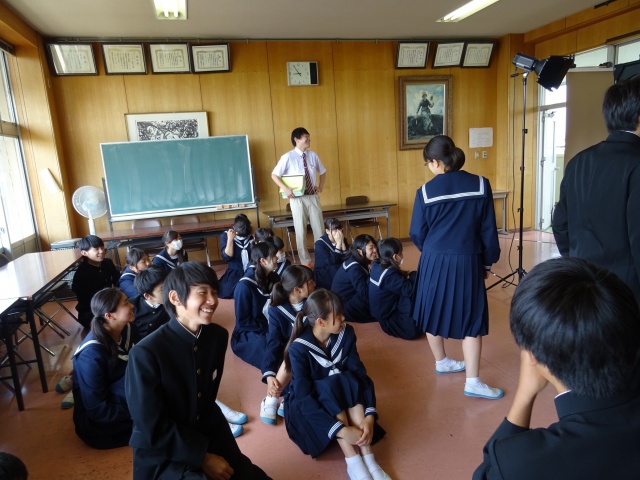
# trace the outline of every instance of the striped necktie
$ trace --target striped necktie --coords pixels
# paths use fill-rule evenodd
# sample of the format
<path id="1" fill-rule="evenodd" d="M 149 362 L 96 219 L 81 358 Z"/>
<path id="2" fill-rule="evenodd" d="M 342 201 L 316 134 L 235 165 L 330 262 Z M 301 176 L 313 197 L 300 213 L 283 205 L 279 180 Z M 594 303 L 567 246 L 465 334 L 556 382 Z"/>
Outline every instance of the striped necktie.
<path id="1" fill-rule="evenodd" d="M 303 152 L 302 156 L 304 168 L 305 176 L 305 195 L 312 195 L 315 193 L 312 180 L 308 168 L 306 158 L 306 152 Z"/>

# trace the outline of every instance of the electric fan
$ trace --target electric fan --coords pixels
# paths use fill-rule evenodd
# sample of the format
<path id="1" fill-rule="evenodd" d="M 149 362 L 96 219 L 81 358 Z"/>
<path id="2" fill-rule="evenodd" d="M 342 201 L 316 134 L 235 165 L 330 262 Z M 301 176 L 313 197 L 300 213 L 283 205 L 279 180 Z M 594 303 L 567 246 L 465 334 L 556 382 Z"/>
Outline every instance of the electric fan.
<path id="1" fill-rule="evenodd" d="M 91 235 L 95 235 L 95 228 L 94 219 L 102 216 L 107 212 L 104 192 L 95 186 L 83 186 L 75 191 L 72 198 L 72 204 L 77 212 L 88 219 L 89 230 Z"/>

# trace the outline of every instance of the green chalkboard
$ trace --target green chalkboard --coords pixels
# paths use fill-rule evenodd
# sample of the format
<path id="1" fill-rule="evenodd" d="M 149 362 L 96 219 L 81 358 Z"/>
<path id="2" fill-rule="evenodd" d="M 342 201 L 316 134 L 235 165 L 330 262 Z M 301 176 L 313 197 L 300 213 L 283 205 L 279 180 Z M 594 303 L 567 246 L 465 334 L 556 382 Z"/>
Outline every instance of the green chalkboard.
<path id="1" fill-rule="evenodd" d="M 256 207 L 247 135 L 238 135 L 189 139 L 111 143 L 102 143 L 101 147 L 110 212 L 113 221 L 126 220 L 163 216 L 213 212 L 225 207 Z"/>

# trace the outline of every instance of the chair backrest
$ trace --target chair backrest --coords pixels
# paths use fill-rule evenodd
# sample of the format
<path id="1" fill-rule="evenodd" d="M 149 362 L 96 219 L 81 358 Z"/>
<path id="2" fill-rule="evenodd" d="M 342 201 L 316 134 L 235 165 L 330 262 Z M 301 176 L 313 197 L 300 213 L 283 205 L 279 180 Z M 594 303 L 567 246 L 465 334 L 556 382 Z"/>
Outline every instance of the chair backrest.
<path id="1" fill-rule="evenodd" d="M 138 228 L 153 227 L 157 227 L 161 226 L 161 222 L 157 219 L 143 219 L 141 220 L 134 220 L 132 223 L 132 227 L 133 229 Z"/>
<path id="2" fill-rule="evenodd" d="M 199 219 L 197 215 L 183 215 L 185 216 L 176 217 L 172 217 L 170 221 L 170 225 L 183 224 L 195 223 L 199 223 Z"/>
<path id="3" fill-rule="evenodd" d="M 2 267 L 8 264 L 10 261 L 5 255 L 0 253 L 0 267 Z"/>
<path id="4" fill-rule="evenodd" d="M 291 212 L 291 207 L 290 203 L 287 203 L 286 208 L 287 212 Z"/>
<path id="5" fill-rule="evenodd" d="M 347 197 L 345 201 L 346 205 L 350 205 L 366 203 L 369 201 L 367 196 L 355 196 Z"/>

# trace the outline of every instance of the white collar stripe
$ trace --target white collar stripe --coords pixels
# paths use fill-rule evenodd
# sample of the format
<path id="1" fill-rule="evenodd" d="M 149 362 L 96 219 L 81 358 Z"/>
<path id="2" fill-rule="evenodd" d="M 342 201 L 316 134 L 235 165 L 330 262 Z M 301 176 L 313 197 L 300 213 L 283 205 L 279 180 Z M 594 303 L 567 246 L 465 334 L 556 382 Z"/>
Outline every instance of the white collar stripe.
<path id="1" fill-rule="evenodd" d="M 458 194 L 443 195 L 431 198 L 428 197 L 426 190 L 426 184 L 423 185 L 421 191 L 422 189 L 423 200 L 425 204 L 427 204 L 445 200 L 470 197 L 484 196 L 485 190 L 484 186 L 483 177 L 479 177 L 479 190 L 477 191 L 457 193 Z"/>

